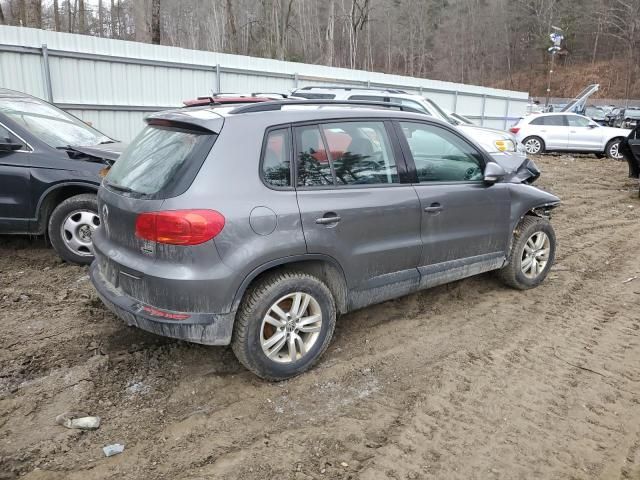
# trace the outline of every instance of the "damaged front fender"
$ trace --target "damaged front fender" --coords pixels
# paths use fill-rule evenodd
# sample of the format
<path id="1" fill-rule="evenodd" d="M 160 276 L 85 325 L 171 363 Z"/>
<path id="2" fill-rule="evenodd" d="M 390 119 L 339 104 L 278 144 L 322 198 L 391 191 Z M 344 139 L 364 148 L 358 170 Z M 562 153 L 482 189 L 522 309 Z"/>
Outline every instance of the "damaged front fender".
<path id="1" fill-rule="evenodd" d="M 526 155 L 519 152 L 497 152 L 491 154 L 492 160 L 498 164 L 507 172 L 501 181 L 508 183 L 521 183 L 530 184 L 539 178 L 541 172 L 533 161 L 529 159 Z"/>

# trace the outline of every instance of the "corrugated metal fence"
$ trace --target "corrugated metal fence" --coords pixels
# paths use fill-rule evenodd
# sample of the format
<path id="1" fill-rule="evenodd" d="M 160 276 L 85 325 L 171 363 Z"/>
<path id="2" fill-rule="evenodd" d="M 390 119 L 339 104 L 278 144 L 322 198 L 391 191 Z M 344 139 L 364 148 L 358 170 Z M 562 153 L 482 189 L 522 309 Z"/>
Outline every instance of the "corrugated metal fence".
<path id="1" fill-rule="evenodd" d="M 287 93 L 293 88 L 311 85 L 341 85 L 398 88 L 428 96 L 443 107 L 467 116 L 486 126 L 505 129 L 512 120 L 524 115 L 529 93 L 511 91 L 387 74 L 177 48 L 18 27 L 0 26 L 0 86 L 25 92 L 49 100 L 116 138 L 129 141 L 142 126 L 141 119 L 149 112 L 180 106 L 183 100 L 216 92 L 276 92 Z"/>

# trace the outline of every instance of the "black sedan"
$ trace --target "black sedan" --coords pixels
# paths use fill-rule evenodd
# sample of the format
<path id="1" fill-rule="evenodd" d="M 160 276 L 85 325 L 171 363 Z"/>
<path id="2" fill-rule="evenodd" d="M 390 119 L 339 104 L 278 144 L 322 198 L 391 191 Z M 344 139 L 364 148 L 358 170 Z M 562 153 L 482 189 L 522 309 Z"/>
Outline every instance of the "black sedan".
<path id="1" fill-rule="evenodd" d="M 46 234 L 57 253 L 66 261 L 82 264 L 89 264 L 93 259 L 91 238 L 93 232 L 99 225 L 96 198 L 96 193 L 101 181 L 100 171 L 117 159 L 124 147 L 122 143 L 115 141 L 77 118 L 38 98 L 12 90 L 0 89 L 0 234 Z"/>

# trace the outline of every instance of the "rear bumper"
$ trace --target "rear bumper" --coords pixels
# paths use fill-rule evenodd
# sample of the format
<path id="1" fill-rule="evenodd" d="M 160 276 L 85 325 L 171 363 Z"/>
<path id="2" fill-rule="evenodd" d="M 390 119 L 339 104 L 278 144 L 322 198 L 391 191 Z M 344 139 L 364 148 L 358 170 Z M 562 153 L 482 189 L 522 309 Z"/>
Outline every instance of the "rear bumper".
<path id="1" fill-rule="evenodd" d="M 185 320 L 170 320 L 157 318 L 144 312 L 145 307 L 154 307 L 142 303 L 125 294 L 107 281 L 100 271 L 98 261 L 93 261 L 89 272 L 91 280 L 100 298 L 107 308 L 131 326 L 135 326 L 143 330 L 159 335 L 207 345 L 228 345 L 231 340 L 235 312 L 223 314 L 179 312 L 168 312 L 178 314 L 188 314 L 189 318 Z"/>

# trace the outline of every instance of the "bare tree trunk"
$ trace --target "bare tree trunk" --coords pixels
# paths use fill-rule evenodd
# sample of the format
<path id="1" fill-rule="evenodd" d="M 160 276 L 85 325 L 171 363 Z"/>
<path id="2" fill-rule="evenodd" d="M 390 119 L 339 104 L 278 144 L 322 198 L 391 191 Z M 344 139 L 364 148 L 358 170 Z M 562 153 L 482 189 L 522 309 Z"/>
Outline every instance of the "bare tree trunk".
<path id="1" fill-rule="evenodd" d="M 41 0 L 29 0 L 27 7 L 26 16 L 26 26 L 31 27 L 38 28 L 42 28 L 42 7 Z"/>
<path id="2" fill-rule="evenodd" d="M 2 7 L 1 3 L 0 5 L 0 24 L 4 25 L 5 24 L 6 24 L 5 16 Z"/>
<path id="3" fill-rule="evenodd" d="M 79 32 L 83 34 L 87 34 L 86 19 L 86 13 L 84 0 L 78 0 L 78 10 L 77 10 L 79 17 Z"/>
<path id="4" fill-rule="evenodd" d="M 235 15 L 233 9 L 233 4 L 232 0 L 226 0 L 225 7 L 226 19 L 226 23 L 229 30 L 231 48 L 229 50 L 233 53 L 240 53 L 239 42 Z"/>
<path id="5" fill-rule="evenodd" d="M 118 38 L 119 36 L 119 32 L 117 28 L 116 29 L 117 24 L 117 20 L 116 11 L 114 0 L 111 0 L 110 5 L 110 22 L 111 38 Z"/>
<path id="6" fill-rule="evenodd" d="M 19 21 L 21 26 L 27 26 L 27 21 L 26 4 L 26 0 L 19 0 L 18 6 L 19 16 Z"/>
<path id="7" fill-rule="evenodd" d="M 59 32 L 61 30 L 60 15 L 59 8 L 59 4 L 58 0 L 54 0 L 53 2 L 54 18 L 54 25 L 55 31 Z"/>
<path id="8" fill-rule="evenodd" d="M 160 16 L 160 8 L 161 0 L 152 0 L 151 17 L 151 40 L 153 44 L 160 45 L 161 41 Z"/>
<path id="9" fill-rule="evenodd" d="M 72 15 L 71 0 L 67 0 L 67 29 L 68 33 L 73 31 L 72 19 Z"/>
<path id="10" fill-rule="evenodd" d="M 104 34 L 104 17 L 103 4 L 103 0 L 99 0 L 98 5 L 98 36 L 103 38 Z"/>

